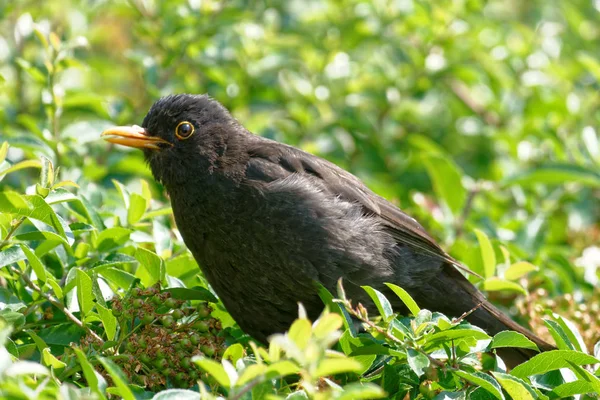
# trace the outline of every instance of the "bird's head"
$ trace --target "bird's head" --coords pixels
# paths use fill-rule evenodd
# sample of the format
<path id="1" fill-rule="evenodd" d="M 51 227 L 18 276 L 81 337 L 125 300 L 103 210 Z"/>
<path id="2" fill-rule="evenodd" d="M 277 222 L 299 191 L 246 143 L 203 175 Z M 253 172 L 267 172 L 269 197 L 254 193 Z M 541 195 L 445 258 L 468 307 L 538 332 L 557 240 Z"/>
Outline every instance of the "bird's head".
<path id="1" fill-rule="evenodd" d="M 102 133 L 102 137 L 109 142 L 141 149 L 156 179 L 167 185 L 176 184 L 187 181 L 191 174 L 206 173 L 217 160 L 220 148 L 231 125 L 237 125 L 236 121 L 222 105 L 206 95 L 179 94 L 163 97 L 153 104 L 141 125 L 121 126 L 108 129 Z"/>

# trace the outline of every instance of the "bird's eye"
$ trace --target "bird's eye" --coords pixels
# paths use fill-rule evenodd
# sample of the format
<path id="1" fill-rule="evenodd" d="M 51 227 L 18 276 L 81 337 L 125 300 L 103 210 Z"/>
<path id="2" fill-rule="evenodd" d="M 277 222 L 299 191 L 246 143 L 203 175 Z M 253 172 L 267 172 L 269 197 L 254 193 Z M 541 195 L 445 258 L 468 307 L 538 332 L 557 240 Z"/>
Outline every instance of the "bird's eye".
<path id="1" fill-rule="evenodd" d="M 175 131 L 176 136 L 181 140 L 184 140 L 189 138 L 194 132 L 194 127 L 190 122 L 184 121 L 178 124 Z"/>

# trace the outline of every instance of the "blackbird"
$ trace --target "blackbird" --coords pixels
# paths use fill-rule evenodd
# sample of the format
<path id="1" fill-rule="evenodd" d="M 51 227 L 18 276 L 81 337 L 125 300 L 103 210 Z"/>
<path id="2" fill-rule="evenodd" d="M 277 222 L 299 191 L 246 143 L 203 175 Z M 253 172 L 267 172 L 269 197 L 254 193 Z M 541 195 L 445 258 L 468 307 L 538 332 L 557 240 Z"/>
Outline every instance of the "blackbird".
<path id="1" fill-rule="evenodd" d="M 455 317 L 474 309 L 465 319 L 493 334 L 509 329 L 522 333 L 545 351 L 553 347 L 514 322 L 495 307 L 459 272 L 460 264 L 445 252 L 438 245 L 417 221 L 386 200 L 369 190 L 357 177 L 325 160 L 293 147 L 252 134 L 230 115 L 227 109 L 206 95 L 179 94 L 161 98 L 153 105 L 140 126 L 110 128 L 102 134 L 109 142 L 142 149 L 156 180 L 162 183 L 169 194 L 178 229 L 209 282 L 231 315 L 244 331 L 263 343 L 270 334 L 285 331 L 297 316 L 298 302 L 302 303 L 310 317 L 316 318 L 323 308 L 315 281 L 334 292 L 339 278 L 343 278 L 348 299 L 374 307 L 361 285 L 369 285 L 384 293 L 396 311 L 407 312 L 405 306 L 383 283 L 390 282 L 403 287 L 421 307 Z M 535 353 L 519 349 L 508 349 L 502 354 L 508 365 L 516 365 Z"/>

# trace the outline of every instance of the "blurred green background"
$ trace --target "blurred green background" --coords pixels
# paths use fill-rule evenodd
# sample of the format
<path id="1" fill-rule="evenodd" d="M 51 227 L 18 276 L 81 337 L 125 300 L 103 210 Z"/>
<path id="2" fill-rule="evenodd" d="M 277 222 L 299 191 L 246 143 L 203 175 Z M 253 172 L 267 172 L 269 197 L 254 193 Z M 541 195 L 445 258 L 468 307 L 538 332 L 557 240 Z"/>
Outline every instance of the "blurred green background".
<path id="1" fill-rule="evenodd" d="M 573 294 L 578 302 L 590 302 L 600 263 L 600 144 L 600 0 L 547 1 L 413 0 L 167 1 L 0 1 L 0 140 L 10 142 L 9 162 L 45 155 L 61 168 L 61 177 L 79 183 L 80 193 L 101 210 L 107 198 L 116 197 L 112 178 L 138 186 L 140 177 L 153 181 L 140 153 L 112 147 L 98 138 L 101 131 L 112 124 L 140 124 L 150 105 L 162 95 L 177 93 L 208 93 L 221 102 L 252 132 L 303 148 L 333 161 L 362 178 L 373 190 L 393 201 L 424 224 L 452 254 L 480 273 L 484 269 L 473 230 L 477 227 L 491 237 L 500 264 L 505 248 L 514 260 L 528 260 L 541 269 L 519 283 L 543 290 L 541 297 Z M 24 176 L 36 174 L 25 169 L 0 181 L 0 189 L 25 190 Z M 510 305 L 514 297 L 499 294 L 496 299 Z M 161 187 L 153 186 L 155 197 L 164 199 Z"/>

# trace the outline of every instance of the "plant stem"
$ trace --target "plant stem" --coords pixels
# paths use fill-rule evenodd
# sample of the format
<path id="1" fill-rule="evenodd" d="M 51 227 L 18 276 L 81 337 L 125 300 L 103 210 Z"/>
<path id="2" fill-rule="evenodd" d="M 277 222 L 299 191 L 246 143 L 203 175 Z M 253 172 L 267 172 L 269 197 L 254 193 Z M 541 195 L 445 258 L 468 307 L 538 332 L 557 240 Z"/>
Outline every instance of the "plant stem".
<path id="1" fill-rule="evenodd" d="M 11 270 L 16 274 L 20 276 L 28 287 L 37 292 L 44 298 L 60 310 L 74 323 L 78 326 L 83 329 L 98 342 L 103 345 L 104 343 L 103 339 L 88 327 L 84 326 L 84 324 L 73 314 L 56 298 L 50 294 L 44 293 L 38 285 L 31 281 L 29 277 L 16 268 L 11 266 Z"/>
<path id="2" fill-rule="evenodd" d="M 463 208 L 462 212 L 458 218 L 455 225 L 455 239 L 460 237 L 464 231 L 464 226 L 467 220 L 472 208 L 473 202 L 475 197 L 480 191 L 479 185 L 469 191 L 465 204 Z"/>
<path id="3" fill-rule="evenodd" d="M 345 304 L 347 310 L 350 314 L 381 334 L 388 339 L 396 343 L 406 347 L 405 343 L 403 341 L 392 335 L 386 330 L 378 326 L 367 318 L 363 318 L 360 314 L 353 309 L 349 303 Z M 424 355 L 429 359 L 431 363 L 443 369 L 447 369 L 447 365 L 440 361 L 432 357 L 425 352 L 419 349 L 414 348 L 414 350 L 419 352 Z"/>
<path id="4" fill-rule="evenodd" d="M 9 244 L 10 239 L 12 236 L 25 220 L 26 219 L 25 217 L 21 217 L 16 224 L 13 225 L 9 231 L 4 239 L 0 243 L 0 250 L 1 250 Z"/>

